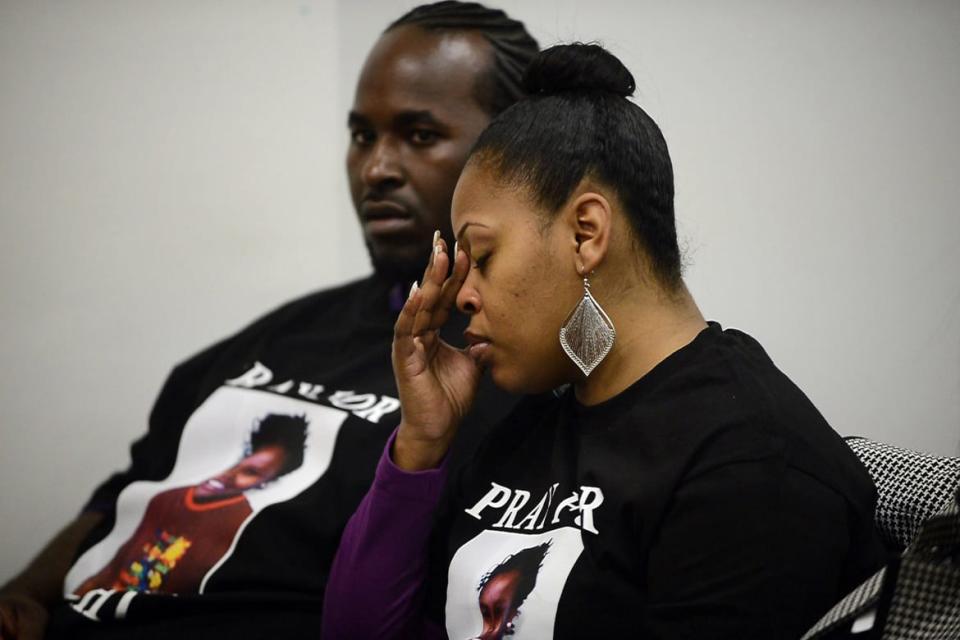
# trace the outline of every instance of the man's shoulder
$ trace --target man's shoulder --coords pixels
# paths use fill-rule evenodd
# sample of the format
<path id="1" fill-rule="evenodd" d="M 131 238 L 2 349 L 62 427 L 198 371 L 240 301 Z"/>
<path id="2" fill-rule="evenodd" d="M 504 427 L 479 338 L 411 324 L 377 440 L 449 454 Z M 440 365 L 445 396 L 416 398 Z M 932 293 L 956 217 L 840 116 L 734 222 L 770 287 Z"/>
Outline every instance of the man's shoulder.
<path id="1" fill-rule="evenodd" d="M 383 281 L 373 275 L 353 280 L 346 283 L 314 291 L 288 301 L 268 311 L 243 327 L 234 337 L 281 325 L 294 324 L 301 320 L 309 322 L 314 321 L 320 316 L 330 315 L 344 320 L 344 316 L 356 315 L 364 304 L 373 302 L 375 298 L 385 297 L 388 287 Z M 354 309 L 355 313 L 351 314 L 350 309 Z"/>
<path id="2" fill-rule="evenodd" d="M 206 362 L 230 349 L 237 349 L 256 342 L 265 336 L 279 332 L 288 333 L 308 324 L 322 324 L 324 318 L 332 317 L 342 320 L 359 312 L 359 307 L 374 297 L 385 293 L 386 289 L 382 281 L 373 276 L 367 276 L 338 285 L 314 291 L 285 302 L 261 315 L 199 352 L 178 363 L 177 368 L 182 369 L 196 363 Z"/>
<path id="3" fill-rule="evenodd" d="M 335 286 L 313 291 L 288 301 L 276 307 L 254 320 L 248 327 L 274 319 L 291 315 L 319 305 L 340 304 L 357 299 L 364 300 L 377 293 L 379 281 L 373 276 L 367 276 Z"/>

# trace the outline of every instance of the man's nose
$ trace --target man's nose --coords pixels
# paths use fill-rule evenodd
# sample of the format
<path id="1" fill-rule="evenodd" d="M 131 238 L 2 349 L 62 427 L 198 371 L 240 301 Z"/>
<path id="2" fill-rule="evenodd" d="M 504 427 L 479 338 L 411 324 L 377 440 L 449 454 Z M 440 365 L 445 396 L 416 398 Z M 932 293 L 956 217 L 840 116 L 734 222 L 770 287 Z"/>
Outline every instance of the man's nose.
<path id="1" fill-rule="evenodd" d="M 376 141 L 368 156 L 363 169 L 363 177 L 368 187 L 375 189 L 385 189 L 394 188 L 403 184 L 404 176 L 399 151 L 394 141 L 387 136 L 383 136 Z"/>

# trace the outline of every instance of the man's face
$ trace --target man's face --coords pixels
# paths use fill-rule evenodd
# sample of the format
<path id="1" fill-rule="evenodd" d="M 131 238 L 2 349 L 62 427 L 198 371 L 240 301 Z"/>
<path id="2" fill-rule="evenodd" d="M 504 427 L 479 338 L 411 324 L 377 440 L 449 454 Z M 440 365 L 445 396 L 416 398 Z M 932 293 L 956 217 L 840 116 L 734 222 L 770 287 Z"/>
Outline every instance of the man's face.
<path id="1" fill-rule="evenodd" d="M 402 26 L 383 35 L 371 51 L 361 73 L 349 119 L 351 139 L 346 159 L 351 193 L 373 264 L 378 272 L 411 279 L 418 277 L 428 260 L 434 230 L 439 229 L 450 241 L 450 203 L 456 182 L 471 147 L 491 118 L 475 98 L 477 82 L 491 68 L 493 51 L 480 34 L 457 32 L 430 32 L 414 26 Z"/>
<path id="2" fill-rule="evenodd" d="M 247 490 L 258 487 L 277 477 L 284 464 L 286 453 L 281 445 L 270 445 L 258 449 L 230 468 L 196 486 L 194 490 L 194 498 L 200 502 L 207 502 L 226 499 L 240 494 Z"/>

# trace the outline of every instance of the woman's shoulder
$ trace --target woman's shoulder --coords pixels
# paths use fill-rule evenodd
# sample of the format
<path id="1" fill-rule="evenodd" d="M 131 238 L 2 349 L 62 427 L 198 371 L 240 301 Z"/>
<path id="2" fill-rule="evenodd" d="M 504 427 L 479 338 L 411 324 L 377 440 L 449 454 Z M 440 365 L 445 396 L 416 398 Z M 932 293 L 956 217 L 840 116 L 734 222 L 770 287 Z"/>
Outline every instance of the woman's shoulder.
<path id="1" fill-rule="evenodd" d="M 674 399 L 689 410 L 700 410 L 720 421 L 729 422 L 736 421 L 760 427 L 800 427 L 831 430 L 829 425 L 807 396 L 774 362 L 762 345 L 750 335 L 738 329 L 724 328 L 712 321 L 709 327 L 687 348 L 688 352 L 663 380 L 659 390 L 661 396 Z"/>
<path id="2" fill-rule="evenodd" d="M 862 465 L 837 432 L 802 390 L 774 362 L 760 343 L 747 333 L 736 329 L 721 329 L 716 324 L 712 342 L 700 358 L 704 378 L 714 380 L 703 400 L 705 406 L 728 406 L 730 419 L 704 436 L 700 450 L 701 460 L 711 467 L 720 461 L 731 462 L 759 457 L 777 458 L 783 467 L 852 500 L 866 503 L 872 499 L 872 485 Z"/>

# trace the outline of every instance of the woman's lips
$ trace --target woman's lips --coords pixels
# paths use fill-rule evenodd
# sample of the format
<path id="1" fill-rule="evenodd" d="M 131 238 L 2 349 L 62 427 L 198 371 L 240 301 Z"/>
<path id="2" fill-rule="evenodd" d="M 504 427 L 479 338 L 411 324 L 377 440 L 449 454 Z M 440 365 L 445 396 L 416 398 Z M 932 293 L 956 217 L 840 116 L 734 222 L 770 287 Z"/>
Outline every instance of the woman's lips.
<path id="1" fill-rule="evenodd" d="M 464 335 L 469 345 L 467 348 L 468 355 L 478 364 L 484 364 L 489 361 L 491 345 L 490 339 L 486 337 L 467 330 Z"/>
<path id="2" fill-rule="evenodd" d="M 480 342 L 475 344 L 470 345 L 467 350 L 470 357 L 478 364 L 485 364 L 489 360 L 490 342 Z"/>

